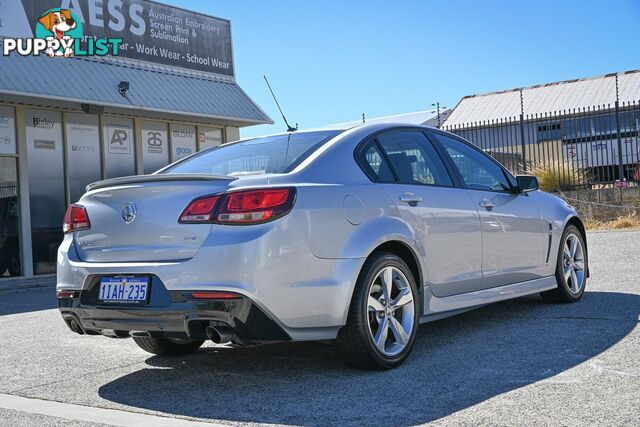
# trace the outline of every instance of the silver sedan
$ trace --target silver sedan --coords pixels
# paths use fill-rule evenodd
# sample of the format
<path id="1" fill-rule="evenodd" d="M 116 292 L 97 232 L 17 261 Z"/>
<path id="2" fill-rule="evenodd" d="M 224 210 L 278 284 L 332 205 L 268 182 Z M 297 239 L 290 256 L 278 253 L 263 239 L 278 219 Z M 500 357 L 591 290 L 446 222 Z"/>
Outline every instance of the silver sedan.
<path id="1" fill-rule="evenodd" d="M 64 223 L 65 238 L 58 253 L 57 294 L 62 317 L 74 333 L 132 338 L 143 349 L 155 354 L 178 355 L 196 351 L 205 340 L 243 345 L 292 340 L 333 340 L 348 364 L 359 368 L 386 369 L 402 364 L 412 350 L 418 325 L 501 300 L 539 293 L 546 302 L 574 302 L 582 297 L 588 275 L 587 250 L 584 226 L 574 209 L 561 199 L 540 191 L 535 177 L 514 175 L 478 148 L 455 135 L 433 128 L 388 124 L 341 129 L 298 132 L 240 141 L 190 156 L 150 175 L 112 179 L 91 184 L 79 202 L 68 207 Z"/>

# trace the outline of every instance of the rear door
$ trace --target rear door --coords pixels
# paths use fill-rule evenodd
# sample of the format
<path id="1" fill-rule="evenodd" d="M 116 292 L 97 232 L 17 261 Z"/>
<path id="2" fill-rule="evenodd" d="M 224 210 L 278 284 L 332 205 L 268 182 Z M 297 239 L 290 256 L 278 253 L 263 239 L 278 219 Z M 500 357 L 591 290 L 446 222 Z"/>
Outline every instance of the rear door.
<path id="1" fill-rule="evenodd" d="M 434 147 L 422 131 L 409 129 L 384 132 L 371 140 L 360 150 L 360 162 L 369 166 L 372 179 L 379 181 L 398 207 L 404 220 L 413 230 L 423 251 L 422 263 L 426 271 L 427 281 L 435 295 L 442 296 L 472 291 L 480 288 L 482 280 L 482 245 L 479 216 L 474 204 L 465 190 L 456 187 L 450 174 Z"/>
<path id="2" fill-rule="evenodd" d="M 482 224 L 483 242 L 483 289 L 539 278 L 543 273 L 546 257 L 549 227 L 543 219 L 535 202 L 527 193 L 514 193 L 512 189 L 514 184 L 502 167 L 489 156 L 471 144 L 444 133 L 433 131 L 435 138 L 443 147 L 458 171 L 460 177 L 479 211 Z"/>

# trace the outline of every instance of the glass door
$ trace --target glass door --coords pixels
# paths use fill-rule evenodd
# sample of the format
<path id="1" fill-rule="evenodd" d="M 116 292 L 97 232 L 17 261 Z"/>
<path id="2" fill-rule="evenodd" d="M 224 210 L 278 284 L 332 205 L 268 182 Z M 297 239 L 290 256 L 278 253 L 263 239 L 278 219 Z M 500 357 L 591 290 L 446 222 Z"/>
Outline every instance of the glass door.
<path id="1" fill-rule="evenodd" d="M 0 278 L 22 276 L 22 270 L 20 252 L 20 237 L 19 233 L 20 219 L 19 214 L 17 160 L 15 157 L 4 157 L 0 156 Z"/>

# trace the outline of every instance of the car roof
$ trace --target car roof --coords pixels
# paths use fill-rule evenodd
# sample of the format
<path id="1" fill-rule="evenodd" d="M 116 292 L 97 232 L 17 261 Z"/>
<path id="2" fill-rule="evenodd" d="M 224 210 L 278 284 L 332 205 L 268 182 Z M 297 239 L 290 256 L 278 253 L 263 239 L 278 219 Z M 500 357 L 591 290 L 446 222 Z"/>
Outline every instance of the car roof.
<path id="1" fill-rule="evenodd" d="M 323 127 L 304 129 L 298 130 L 294 132 L 280 132 L 258 136 L 243 138 L 241 141 L 249 140 L 258 138 L 262 138 L 280 136 L 284 136 L 290 134 L 300 134 L 316 132 L 338 132 L 342 133 L 349 130 L 352 130 L 376 132 L 382 130 L 402 127 L 413 128 L 438 129 L 433 126 L 427 125 L 420 125 L 409 123 L 396 122 L 398 123 L 389 122 L 387 123 L 373 123 L 369 124 L 365 123 L 360 125 L 355 126 L 347 124 L 345 126 L 339 125 L 334 125 Z"/>

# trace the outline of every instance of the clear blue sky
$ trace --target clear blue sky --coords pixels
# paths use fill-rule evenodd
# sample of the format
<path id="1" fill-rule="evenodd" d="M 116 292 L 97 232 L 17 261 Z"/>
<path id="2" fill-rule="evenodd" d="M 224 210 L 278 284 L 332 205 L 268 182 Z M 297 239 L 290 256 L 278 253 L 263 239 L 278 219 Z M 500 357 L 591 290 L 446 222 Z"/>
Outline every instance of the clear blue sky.
<path id="1" fill-rule="evenodd" d="M 363 112 L 370 117 L 429 109 L 434 101 L 453 107 L 465 95 L 640 68 L 640 0 L 521 1 L 473 0 L 434 1 L 324 0 L 319 1 L 289 0 L 161 0 L 167 3 L 231 20 L 237 82 L 277 123 L 272 126 L 259 126 L 242 129 L 241 135 L 245 136 L 282 131 L 284 126 L 262 78 L 263 73 L 268 76 L 290 122 L 299 122 L 301 129 L 360 119 Z"/>

